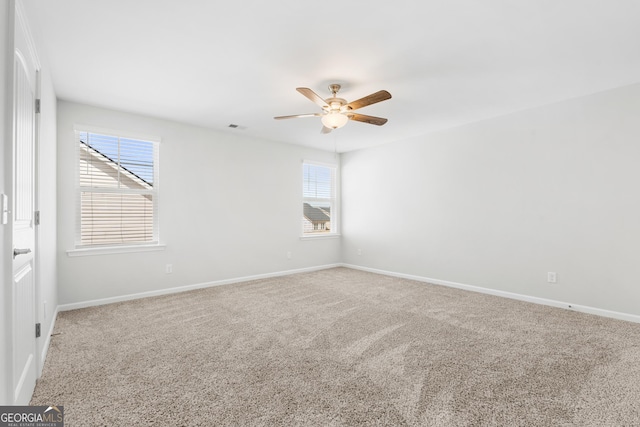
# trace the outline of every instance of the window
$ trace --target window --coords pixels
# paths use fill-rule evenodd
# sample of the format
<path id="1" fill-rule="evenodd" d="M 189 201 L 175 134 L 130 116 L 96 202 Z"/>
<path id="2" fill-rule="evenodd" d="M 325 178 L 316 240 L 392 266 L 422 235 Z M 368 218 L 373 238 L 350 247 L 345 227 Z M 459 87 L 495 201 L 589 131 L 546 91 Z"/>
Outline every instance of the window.
<path id="1" fill-rule="evenodd" d="M 336 167 L 332 166 L 305 162 L 303 165 L 303 211 L 302 222 L 303 236 L 326 235 L 337 234 L 336 180 Z"/>
<path id="2" fill-rule="evenodd" d="M 121 136 L 93 133 L 83 130 L 76 130 L 76 143 L 78 148 L 79 174 L 77 195 L 78 203 L 78 211 L 76 247 L 81 248 L 103 246 L 146 244 L 158 244 L 157 200 L 158 196 L 158 142 L 135 139 Z"/>

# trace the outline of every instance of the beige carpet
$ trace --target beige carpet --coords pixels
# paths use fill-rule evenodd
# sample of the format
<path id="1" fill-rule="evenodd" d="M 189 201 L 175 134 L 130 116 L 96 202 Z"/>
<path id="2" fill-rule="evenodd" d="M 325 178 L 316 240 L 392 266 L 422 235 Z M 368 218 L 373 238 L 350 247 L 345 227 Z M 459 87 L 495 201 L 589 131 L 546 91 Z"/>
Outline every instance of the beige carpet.
<path id="1" fill-rule="evenodd" d="M 64 404 L 67 426 L 272 426 L 333 426 L 352 425 L 433 426 L 640 426 L 640 324 L 636 324 L 343 268 L 320 271 L 59 313 L 45 367 L 31 403 L 37 405 Z"/>

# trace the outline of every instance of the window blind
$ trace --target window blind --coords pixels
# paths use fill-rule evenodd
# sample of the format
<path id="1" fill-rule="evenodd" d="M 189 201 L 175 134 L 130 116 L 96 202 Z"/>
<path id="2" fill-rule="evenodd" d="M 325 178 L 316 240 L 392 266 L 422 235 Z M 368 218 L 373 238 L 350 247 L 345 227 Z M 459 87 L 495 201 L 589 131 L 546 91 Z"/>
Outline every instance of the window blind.
<path id="1" fill-rule="evenodd" d="M 154 142 L 84 131 L 76 131 L 76 142 L 79 154 L 78 195 L 78 222 L 76 246 L 81 247 L 104 245 L 114 245 L 152 243 L 158 242 L 157 210 L 157 168 L 158 144 Z"/>
<path id="2" fill-rule="evenodd" d="M 303 235 L 312 235 L 336 233 L 337 229 L 336 211 L 335 207 L 336 193 L 336 167 L 310 163 L 303 163 L 303 164 L 303 210 L 302 223 Z"/>

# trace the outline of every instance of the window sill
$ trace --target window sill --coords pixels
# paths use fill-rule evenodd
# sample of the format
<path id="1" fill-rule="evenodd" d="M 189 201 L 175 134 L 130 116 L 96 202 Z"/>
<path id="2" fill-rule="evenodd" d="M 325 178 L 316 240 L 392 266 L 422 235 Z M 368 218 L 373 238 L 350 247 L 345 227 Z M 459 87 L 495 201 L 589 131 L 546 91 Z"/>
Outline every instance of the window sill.
<path id="1" fill-rule="evenodd" d="M 341 236 L 342 235 L 335 233 L 337 234 L 326 234 L 310 235 L 306 235 L 300 236 L 300 240 L 308 240 L 325 239 L 329 239 L 340 238 Z"/>
<path id="2" fill-rule="evenodd" d="M 101 247 L 91 248 L 87 248 L 67 250 L 67 255 L 70 257 L 87 256 L 111 254 L 130 253 L 140 252 L 159 251 L 165 250 L 166 246 L 165 244 L 154 244 L 152 245 L 142 245 L 120 246 Z"/>

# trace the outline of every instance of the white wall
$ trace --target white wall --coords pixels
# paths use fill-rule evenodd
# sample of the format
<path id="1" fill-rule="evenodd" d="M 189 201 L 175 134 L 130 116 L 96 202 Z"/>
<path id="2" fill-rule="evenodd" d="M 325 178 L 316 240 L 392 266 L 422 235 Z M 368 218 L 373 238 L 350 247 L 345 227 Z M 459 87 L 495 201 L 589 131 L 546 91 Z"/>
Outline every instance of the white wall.
<path id="1" fill-rule="evenodd" d="M 339 163 L 333 153 L 243 137 L 241 130 L 225 133 L 147 117 L 64 101 L 58 101 L 58 242 L 59 304 L 70 304 L 204 283 L 334 264 L 340 261 L 340 239 L 301 240 L 302 195 L 301 166 L 303 159 Z M 76 164 L 73 128 L 76 123 L 161 138 L 159 191 L 160 241 L 167 245 L 165 251 L 78 257 L 69 257 L 65 251 L 74 248 L 75 224 L 75 172 Z M 173 264 L 173 274 L 165 274 L 165 264 Z M 287 252 L 292 252 L 292 258 L 287 260 Z"/>
<path id="2" fill-rule="evenodd" d="M 344 262 L 364 267 L 476 286 L 640 316 L 640 258 L 640 247 L 640 85 L 633 85 L 469 125 L 381 147 L 348 153 L 342 156 L 342 176 L 343 224 L 342 257 Z M 558 284 L 547 284 L 547 272 L 557 272 Z"/>

